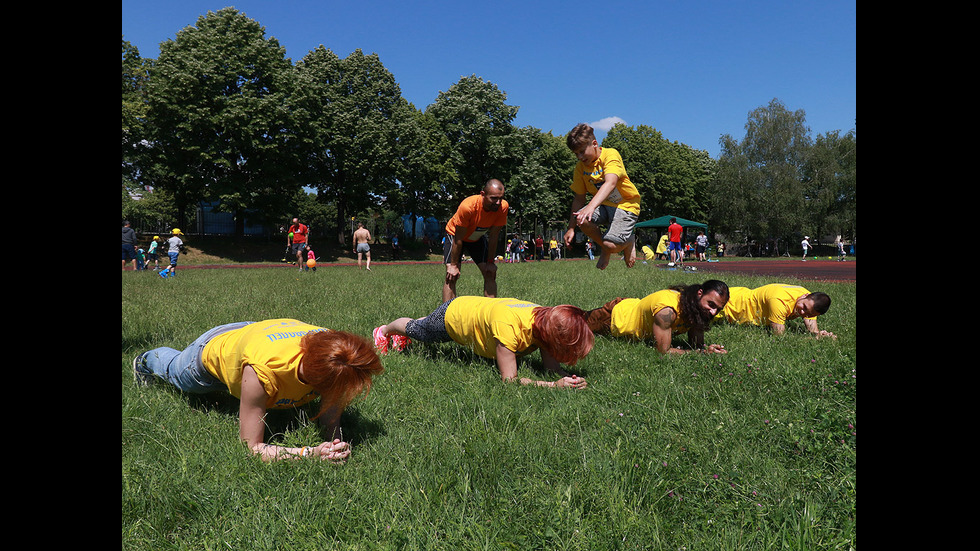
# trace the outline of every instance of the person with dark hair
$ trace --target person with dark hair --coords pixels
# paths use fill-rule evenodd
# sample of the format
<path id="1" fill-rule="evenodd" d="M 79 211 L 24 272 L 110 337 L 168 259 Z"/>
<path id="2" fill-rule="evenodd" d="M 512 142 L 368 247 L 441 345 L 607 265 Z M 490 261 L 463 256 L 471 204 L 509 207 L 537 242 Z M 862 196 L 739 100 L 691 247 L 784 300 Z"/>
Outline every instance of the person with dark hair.
<path id="1" fill-rule="evenodd" d="M 446 271 L 441 300 L 447 301 L 456 297 L 456 288 L 459 277 L 463 253 L 468 253 L 484 277 L 484 297 L 496 297 L 497 291 L 495 258 L 499 234 L 506 226 L 509 207 L 508 202 L 503 198 L 505 191 L 503 183 L 497 179 L 489 179 L 479 194 L 467 197 L 461 202 L 456 211 L 445 227 L 446 235 L 443 252 Z"/>
<path id="2" fill-rule="evenodd" d="M 776 336 L 784 333 L 787 321 L 797 318 L 802 318 L 807 331 L 816 338 L 827 337 L 837 339 L 833 333 L 819 329 L 816 318 L 828 311 L 831 304 L 830 296 L 822 292 L 811 292 L 802 286 L 778 283 L 773 283 L 753 289 L 742 287 L 734 287 L 730 288 L 731 298 L 716 318 L 735 324 L 766 325 Z"/>
<path id="3" fill-rule="evenodd" d="M 322 328 L 292 319 L 272 319 L 259 322 L 236 322 L 215 327 L 203 334 L 182 351 L 167 347 L 161 347 L 139 354 L 133 361 L 134 379 L 138 385 L 147 385 L 157 377 L 186 393 L 228 392 L 240 400 L 240 436 L 252 453 L 267 461 L 309 456 L 337 463 L 345 462 L 350 453 L 349 443 L 340 440 L 339 423 L 341 412 L 357 395 L 369 393 L 373 377 L 384 370 L 370 342 L 354 334 Z M 316 418 L 328 440 L 316 446 L 288 447 L 266 444 L 264 419 L 267 409 L 290 409 L 302 406 L 320 398 L 320 408 Z"/>
<path id="4" fill-rule="evenodd" d="M 376 328 L 373 333 L 375 346 L 381 354 L 387 354 L 390 349 L 403 350 L 414 340 L 421 342 L 444 342 L 453 341 L 470 349 L 480 356 L 495 359 L 503 382 L 518 380 L 523 385 L 534 384 L 539 386 L 585 388 L 587 384 L 584 378 L 569 374 L 560 368 L 560 364 L 573 366 L 590 352 L 594 344 L 594 337 L 584 319 L 584 313 L 580 308 L 570 305 L 546 307 L 512 298 L 493 298 L 470 296 L 462 296 L 445 302 L 427 317 L 416 319 L 402 317 Z M 517 377 L 518 359 L 538 349 L 545 369 L 560 376 L 558 381 L 544 381 Z"/>
<path id="5" fill-rule="evenodd" d="M 728 353 L 721 344 L 704 345 L 704 332 L 710 329 L 710 322 L 722 310 L 729 299 L 728 285 L 718 280 L 708 280 L 703 283 L 685 286 L 679 285 L 655 292 L 642 299 L 634 298 L 617 298 L 585 314 L 587 323 L 595 334 L 639 340 L 653 340 L 658 352 L 676 354 L 697 351 L 709 353 Z M 688 333 L 689 349 L 672 347 L 673 336 Z"/>

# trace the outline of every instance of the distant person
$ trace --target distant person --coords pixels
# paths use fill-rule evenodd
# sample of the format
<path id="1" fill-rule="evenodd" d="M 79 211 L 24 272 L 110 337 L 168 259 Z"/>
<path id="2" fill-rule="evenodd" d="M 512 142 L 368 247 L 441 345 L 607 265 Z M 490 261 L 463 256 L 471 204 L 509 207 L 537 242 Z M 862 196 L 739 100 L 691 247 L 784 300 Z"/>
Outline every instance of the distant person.
<path id="1" fill-rule="evenodd" d="M 317 258 L 314 252 L 310 247 L 308 243 L 305 249 L 307 258 L 306 263 L 307 269 L 311 269 L 314 273 L 316 270 L 316 264 Z"/>
<path id="2" fill-rule="evenodd" d="M 586 251 L 588 256 L 590 260 L 594 260 L 594 254 L 595 246 L 591 239 L 586 239 Z"/>
<path id="3" fill-rule="evenodd" d="M 640 249 L 644 256 L 644 260 L 643 263 L 646 264 L 650 261 L 655 260 L 656 254 L 649 244 L 646 244 Z"/>
<path id="4" fill-rule="evenodd" d="M 845 247 L 843 239 L 838 239 L 837 245 L 838 251 L 838 256 L 837 260 L 841 262 L 845 260 L 846 253 L 845 251 Z"/>
<path id="5" fill-rule="evenodd" d="M 159 270 L 159 249 L 161 241 L 160 235 L 154 235 L 152 240 L 149 246 L 147 253 L 147 266 L 151 260 L 154 264 L 154 271 Z"/>
<path id="6" fill-rule="evenodd" d="M 801 246 L 803 250 L 803 255 L 802 260 L 805 261 L 808 253 L 808 251 L 811 246 L 808 240 L 808 236 L 804 236 L 803 240 L 801 242 Z"/>
<path id="7" fill-rule="evenodd" d="M 682 243 L 683 227 L 677 223 L 676 218 L 672 217 L 669 225 L 667 229 L 667 234 L 669 238 L 668 248 L 669 258 L 668 266 L 674 266 L 679 264 L 683 265 L 684 253 Z"/>
<path id="8" fill-rule="evenodd" d="M 550 258 L 552 261 L 560 257 L 559 245 L 557 240 L 554 236 L 549 241 L 549 250 Z"/>
<path id="9" fill-rule="evenodd" d="M 366 260 L 366 270 L 371 271 L 370 266 L 371 260 L 370 243 L 372 239 L 369 231 L 364 226 L 363 222 L 358 222 L 357 227 L 352 236 L 353 246 L 354 250 L 357 254 L 358 268 L 362 270 L 362 255 Z"/>
<path id="10" fill-rule="evenodd" d="M 166 241 L 167 245 L 167 252 L 169 259 L 169 264 L 167 268 L 159 272 L 160 276 L 166 278 L 176 276 L 176 270 L 180 253 L 184 246 L 183 242 L 179 236 L 183 235 L 182 231 L 178 228 L 174 228 L 171 233 L 171 237 Z"/>
<path id="11" fill-rule="evenodd" d="M 299 218 L 295 217 L 292 220 L 292 224 L 288 230 L 290 242 L 288 243 L 291 253 L 295 258 L 300 271 L 302 271 L 304 267 L 302 252 L 307 242 L 309 230 L 308 226 L 299 222 Z"/>
<path id="12" fill-rule="evenodd" d="M 706 255 L 707 248 L 708 242 L 707 238 L 703 231 L 699 231 L 696 240 L 696 250 L 697 260 L 703 262 L 707 260 Z"/>
<path id="13" fill-rule="evenodd" d="M 657 245 L 655 252 L 656 258 L 663 260 L 667 260 L 668 240 L 668 234 L 664 233 L 660 238 Z"/>
<path id="14" fill-rule="evenodd" d="M 765 326 L 778 336 L 784 333 L 787 321 L 801 317 L 805 327 L 809 334 L 817 338 L 827 337 L 836 339 L 835 334 L 818 329 L 817 317 L 826 313 L 831 305 L 831 297 L 823 292 L 811 292 L 803 286 L 779 283 L 774 283 L 752 289 L 744 287 L 730 287 L 730 299 L 716 319 L 723 319 L 732 324 L 742 324 Z"/>
<path id="15" fill-rule="evenodd" d="M 137 270 L 136 262 L 137 238 L 135 231 L 130 226 L 129 220 L 123 222 L 122 231 L 122 270 L 126 270 L 126 266 L 127 262 L 131 263 L 133 272 Z"/>
<path id="16" fill-rule="evenodd" d="M 534 239 L 536 260 L 541 261 L 544 255 L 544 241 L 541 235 L 539 235 Z"/>
<path id="17" fill-rule="evenodd" d="M 725 306 L 729 299 L 729 289 L 725 283 L 717 280 L 708 280 L 702 284 L 678 285 L 652 293 L 644 298 L 617 298 L 600 307 L 586 313 L 587 323 L 596 335 L 607 335 L 637 340 L 653 340 L 656 348 L 661 353 L 680 354 L 695 351 L 711 353 L 728 353 L 721 344 L 704 345 L 704 333 L 709 330 L 711 321 Z M 672 346 L 672 337 L 688 333 L 689 350 Z"/>
<path id="18" fill-rule="evenodd" d="M 145 385 L 158 378 L 187 393 L 196 394 L 226 392 L 239 399 L 239 435 L 250 450 L 264 461 L 308 457 L 340 463 L 346 460 L 350 453 L 349 444 L 341 440 L 339 421 L 342 412 L 355 397 L 370 390 L 372 378 L 383 371 L 380 360 L 368 340 L 347 332 L 330 330 L 292 319 L 272 319 L 259 322 L 238 322 L 215 327 L 203 334 L 181 352 L 164 346 L 139 354 L 133 361 L 134 377 L 138 385 Z M 265 444 L 265 416 L 268 409 L 294 409 L 320 398 L 320 408 L 316 418 L 327 440 L 315 446 L 290 447 Z"/>
<path id="19" fill-rule="evenodd" d="M 600 255 L 596 267 L 601 270 L 607 268 L 611 254 L 622 252 L 627 267 L 633 267 L 636 259 L 635 234 L 634 230 L 640 211 L 640 195 L 628 176 L 619 152 L 612 148 L 598 146 L 592 127 L 582 122 L 570 131 L 566 139 L 567 145 L 578 159 L 574 172 L 571 187 L 574 194 L 569 222 L 564 237 L 565 246 L 570 248 L 577 226 L 598 245 Z M 605 234 L 600 233 L 600 226 L 608 226 Z M 592 194 L 592 199 L 586 203 L 586 193 Z"/>
<path id="20" fill-rule="evenodd" d="M 720 258 L 725 256 L 725 253 L 726 245 L 724 242 L 720 242 L 717 247 L 717 256 Z"/>
<path id="21" fill-rule="evenodd" d="M 512 298 L 495 298 L 462 296 L 447 301 L 426 317 L 417 319 L 402 317 L 376 328 L 373 333 L 375 346 L 381 354 L 387 354 L 391 346 L 401 351 L 413 341 L 424 342 L 455 342 L 468 348 L 480 356 L 495 359 L 501 377 L 504 382 L 516 381 L 523 385 L 580 388 L 588 386 L 585 379 L 566 373 L 559 364 L 573 366 L 590 352 L 594 344 L 594 338 L 579 307 L 568 305 L 546 307 Z M 518 377 L 518 358 L 525 356 L 540 349 L 543 367 L 550 372 L 557 374 L 562 378 L 556 381 L 544 381 Z"/>
<path id="22" fill-rule="evenodd" d="M 400 241 L 397 233 L 392 236 L 391 242 L 392 252 L 392 259 L 397 261 L 400 257 Z M 425 245 L 428 252 L 430 243 L 428 240 L 428 236 L 425 239 Z"/>
<path id="23" fill-rule="evenodd" d="M 477 265 L 484 279 L 484 297 L 496 297 L 497 291 L 495 259 L 499 235 L 506 225 L 509 206 L 504 197 L 504 184 L 498 179 L 489 179 L 479 194 L 470 196 L 463 200 L 445 227 L 447 237 L 444 241 L 444 263 L 446 267 L 446 274 L 442 292 L 443 302 L 456 298 L 456 288 L 464 252 L 470 256 Z"/>

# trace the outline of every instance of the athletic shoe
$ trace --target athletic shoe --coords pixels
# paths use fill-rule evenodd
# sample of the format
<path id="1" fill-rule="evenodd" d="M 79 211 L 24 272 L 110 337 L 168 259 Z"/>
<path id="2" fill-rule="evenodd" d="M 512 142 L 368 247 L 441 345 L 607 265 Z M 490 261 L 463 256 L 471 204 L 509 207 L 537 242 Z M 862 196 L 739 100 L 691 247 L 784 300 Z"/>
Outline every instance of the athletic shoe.
<path id="1" fill-rule="evenodd" d="M 411 339 L 406 336 L 396 334 L 391 336 L 393 348 L 400 352 L 404 351 L 411 342 Z"/>
<path id="2" fill-rule="evenodd" d="M 136 355 L 133 361 L 133 372 L 134 382 L 137 387 L 145 387 L 150 385 L 153 380 L 153 375 L 143 371 L 139 368 L 146 366 L 145 358 L 143 353 Z"/>
<path id="3" fill-rule="evenodd" d="M 389 351 L 389 340 L 387 336 L 382 335 L 382 327 L 380 326 L 374 329 L 373 333 L 374 345 L 378 352 L 383 355 L 387 355 Z"/>

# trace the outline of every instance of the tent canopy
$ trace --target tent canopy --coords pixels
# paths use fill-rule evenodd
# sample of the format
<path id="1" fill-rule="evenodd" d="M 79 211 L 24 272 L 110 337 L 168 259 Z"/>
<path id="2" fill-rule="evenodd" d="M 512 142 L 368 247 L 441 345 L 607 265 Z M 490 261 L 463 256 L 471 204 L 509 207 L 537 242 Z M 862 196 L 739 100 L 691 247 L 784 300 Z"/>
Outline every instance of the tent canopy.
<path id="1" fill-rule="evenodd" d="M 671 218 L 676 218 L 677 223 L 686 228 L 692 227 L 704 229 L 708 228 L 706 224 L 688 220 L 682 218 L 669 215 L 637 223 L 634 227 L 639 228 L 665 228 L 669 226 Z"/>

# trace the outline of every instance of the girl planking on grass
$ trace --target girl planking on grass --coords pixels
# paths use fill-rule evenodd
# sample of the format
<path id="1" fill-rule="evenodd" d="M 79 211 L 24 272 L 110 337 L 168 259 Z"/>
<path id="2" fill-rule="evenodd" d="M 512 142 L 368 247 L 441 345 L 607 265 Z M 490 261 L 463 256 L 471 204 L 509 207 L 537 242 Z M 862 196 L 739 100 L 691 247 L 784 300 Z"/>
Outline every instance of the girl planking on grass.
<path id="1" fill-rule="evenodd" d="M 240 436 L 252 452 L 266 461 L 310 456 L 336 463 L 343 463 L 350 454 L 349 444 L 337 438 L 340 414 L 355 396 L 370 391 L 372 377 L 383 371 L 380 360 L 366 339 L 343 331 L 334 331 L 290 319 L 275 319 L 258 322 L 239 322 L 218 326 L 201 335 L 182 352 L 164 346 L 139 354 L 133 361 L 134 377 L 139 384 L 148 384 L 155 375 L 187 393 L 203 393 L 225 391 L 240 399 Z M 328 438 L 334 438 L 316 446 L 295 448 L 266 444 L 264 419 L 267 409 L 287 409 L 301 406 L 319 397 L 321 401 L 320 410 L 316 417 Z"/>
<path id="2" fill-rule="evenodd" d="M 375 346 L 383 355 L 392 347 L 402 351 L 413 339 L 422 342 L 442 342 L 453 341 L 469 348 L 480 356 L 495 359 L 502 378 L 505 382 L 516 380 L 525 385 L 532 384 L 540 386 L 582 388 L 587 386 L 586 380 L 561 369 L 560 364 L 573 366 L 590 352 L 594 344 L 594 336 L 585 321 L 583 311 L 577 307 L 569 305 L 546 307 L 512 298 L 490 298 L 464 295 L 445 302 L 436 310 L 424 318 L 414 319 L 403 317 L 376 328 L 373 333 Z M 557 381 L 543 381 L 517 377 L 517 358 L 531 353 L 540 348 L 544 368 L 563 377 Z"/>

